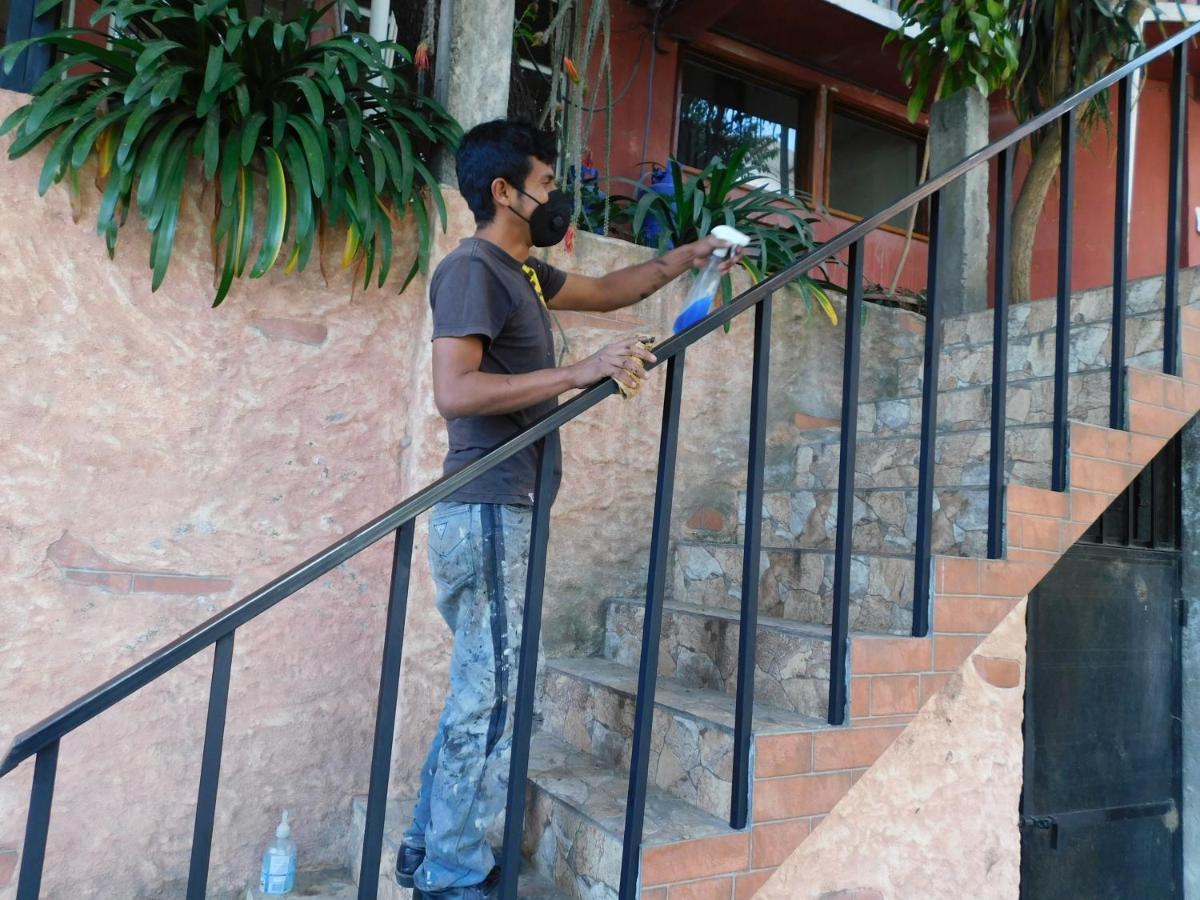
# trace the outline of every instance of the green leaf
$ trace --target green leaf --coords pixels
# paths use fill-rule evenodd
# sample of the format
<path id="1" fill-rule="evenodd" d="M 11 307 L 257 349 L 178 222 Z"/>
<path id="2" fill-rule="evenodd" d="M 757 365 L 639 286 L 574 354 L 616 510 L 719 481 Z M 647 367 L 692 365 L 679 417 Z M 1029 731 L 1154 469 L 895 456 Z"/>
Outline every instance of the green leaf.
<path id="1" fill-rule="evenodd" d="M 216 174 L 220 159 L 220 118 L 219 113 L 215 108 L 206 116 L 203 132 L 203 143 L 204 177 L 208 180 L 212 180 Z"/>
<path id="2" fill-rule="evenodd" d="M 266 114 L 259 112 L 253 114 L 247 119 L 242 128 L 240 163 L 244 166 L 249 165 L 258 146 L 258 139 L 260 131 L 266 120 Z"/>
<path id="3" fill-rule="evenodd" d="M 271 141 L 272 145 L 278 147 L 283 144 L 286 127 L 288 111 L 286 105 L 275 100 L 272 104 L 273 111 Z"/>
<path id="4" fill-rule="evenodd" d="M 379 233 L 377 240 L 381 250 L 377 286 L 382 287 L 390 270 L 394 253 L 394 237 L 390 217 L 386 209 L 380 200 L 376 197 L 376 202 L 380 213 L 378 217 L 379 225 Z"/>
<path id="5" fill-rule="evenodd" d="M 297 86 L 308 104 L 315 124 L 319 126 L 323 123 L 325 113 L 324 104 L 319 90 L 311 79 L 304 77 L 285 78 L 285 82 Z"/>
<path id="6" fill-rule="evenodd" d="M 310 239 L 314 231 L 315 221 L 313 206 L 312 188 L 302 149 L 295 141 L 289 141 L 285 149 L 287 170 L 291 177 L 295 201 L 297 241 L 302 241 L 306 238 Z"/>
<path id="7" fill-rule="evenodd" d="M 89 119 L 81 119 L 69 127 L 63 130 L 53 145 L 44 162 L 38 184 L 38 192 L 40 196 L 44 195 L 51 185 L 56 182 L 62 177 L 65 157 L 69 150 L 73 141 L 84 127 L 89 124 Z"/>
<path id="8" fill-rule="evenodd" d="M 249 253 L 254 231 L 254 179 L 252 169 L 239 166 L 238 171 L 237 223 L 236 232 L 234 274 L 238 277 L 242 276 Z"/>
<path id="9" fill-rule="evenodd" d="M 353 186 L 355 198 L 354 217 L 364 228 L 372 215 L 373 197 L 360 161 L 357 157 L 353 157 L 348 161 L 347 168 Z"/>
<path id="10" fill-rule="evenodd" d="M 11 112 L 0 125 L 0 136 L 5 135 L 15 128 L 23 124 L 29 113 L 30 106 L 25 105 L 19 107 Z"/>
<path id="11" fill-rule="evenodd" d="M 179 148 L 173 156 L 167 182 L 164 188 L 160 216 L 152 243 L 153 274 L 152 291 L 156 291 L 161 285 L 165 276 L 172 253 L 187 163 L 186 140 L 182 139 L 177 142 Z"/>
<path id="12" fill-rule="evenodd" d="M 372 164 L 373 188 L 376 195 L 382 193 L 386 185 L 388 172 L 387 165 L 382 152 L 371 139 L 364 143 L 371 158 Z"/>
<path id="13" fill-rule="evenodd" d="M 150 42 L 144 45 L 146 49 L 138 55 L 135 65 L 135 70 L 140 73 L 146 70 L 158 59 L 173 49 L 182 48 L 183 45 L 175 41 L 163 39 Z"/>
<path id="14" fill-rule="evenodd" d="M 117 152 L 116 161 L 118 166 L 124 168 L 129 159 L 129 155 L 144 126 L 155 111 L 153 106 L 147 98 L 137 104 L 128 117 Z"/>
<path id="15" fill-rule="evenodd" d="M 446 207 L 440 191 L 439 183 L 426 166 L 418 159 L 413 158 L 412 162 L 414 167 L 426 183 L 438 214 L 443 233 L 447 229 L 448 217 Z"/>
<path id="16" fill-rule="evenodd" d="M 151 104 L 156 107 L 161 106 L 165 99 L 176 99 L 182 85 L 183 77 L 191 71 L 187 66 L 176 66 L 168 69 L 160 74 L 151 92 L 150 97 Z"/>
<path id="17" fill-rule="evenodd" d="M 37 130 L 58 107 L 66 102 L 65 98 L 78 88 L 97 77 L 92 73 L 65 78 L 58 82 L 39 97 L 32 102 L 30 112 L 24 124 L 24 133 L 31 133 Z"/>
<path id="18" fill-rule="evenodd" d="M 166 176 L 170 173 L 163 170 L 167 147 L 172 139 L 177 128 L 188 118 L 187 114 L 178 114 L 159 129 L 146 152 L 139 157 L 140 170 L 136 197 L 139 208 L 145 211 L 155 205 L 157 188 L 160 175 Z"/>
<path id="19" fill-rule="evenodd" d="M 326 180 L 324 149 L 311 126 L 304 120 L 294 115 L 288 115 L 288 123 L 300 139 L 304 151 L 305 157 L 312 180 L 313 193 L 318 198 L 322 197 Z"/>
<path id="20" fill-rule="evenodd" d="M 225 135 L 220 165 L 221 203 L 228 207 L 234 203 L 235 195 L 240 185 L 238 170 L 240 162 L 240 130 L 234 127 Z"/>
<path id="21" fill-rule="evenodd" d="M 261 277 L 274 265 L 282 245 L 284 229 L 287 219 L 287 186 L 282 162 L 277 152 L 273 148 L 265 147 L 262 151 L 267 174 L 268 200 L 264 235 L 258 259 L 249 276 L 253 278 Z"/>
<path id="22" fill-rule="evenodd" d="M 361 142 L 363 126 L 363 118 L 361 109 L 353 100 L 349 100 L 343 108 L 346 118 L 350 148 L 357 150 Z"/>
<path id="23" fill-rule="evenodd" d="M 222 64 L 225 58 L 225 48 L 219 44 L 214 44 L 209 49 L 202 87 L 202 93 L 209 94 L 216 88 L 222 73 Z"/>

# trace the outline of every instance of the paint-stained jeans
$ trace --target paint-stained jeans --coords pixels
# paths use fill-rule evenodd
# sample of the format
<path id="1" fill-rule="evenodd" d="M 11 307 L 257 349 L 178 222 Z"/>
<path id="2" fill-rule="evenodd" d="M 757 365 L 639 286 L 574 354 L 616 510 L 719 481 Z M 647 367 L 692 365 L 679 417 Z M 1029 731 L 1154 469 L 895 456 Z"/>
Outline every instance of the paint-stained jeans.
<path id="1" fill-rule="evenodd" d="M 414 877 L 420 889 L 453 899 L 461 889 L 483 882 L 496 862 L 485 832 L 505 806 L 532 512 L 524 506 L 446 502 L 433 507 L 429 521 L 429 561 L 437 592 L 437 606 L 453 634 L 449 693 L 424 767 L 413 821 L 404 838 L 410 847 L 426 849 L 425 861 Z"/>

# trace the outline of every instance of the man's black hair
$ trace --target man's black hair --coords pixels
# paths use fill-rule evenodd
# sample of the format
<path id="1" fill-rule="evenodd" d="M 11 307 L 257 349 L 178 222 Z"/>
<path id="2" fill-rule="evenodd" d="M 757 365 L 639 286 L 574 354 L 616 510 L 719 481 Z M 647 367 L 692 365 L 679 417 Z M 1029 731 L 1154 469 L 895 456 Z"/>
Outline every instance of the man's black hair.
<path id="1" fill-rule="evenodd" d="M 539 130 L 527 122 L 498 119 L 479 124 L 466 133 L 456 153 L 456 170 L 459 187 L 479 226 L 492 221 L 496 212 L 491 193 L 491 185 L 495 178 L 503 178 L 515 187 L 523 188 L 532 168 L 530 157 L 553 166 L 558 152 L 555 133 Z"/>

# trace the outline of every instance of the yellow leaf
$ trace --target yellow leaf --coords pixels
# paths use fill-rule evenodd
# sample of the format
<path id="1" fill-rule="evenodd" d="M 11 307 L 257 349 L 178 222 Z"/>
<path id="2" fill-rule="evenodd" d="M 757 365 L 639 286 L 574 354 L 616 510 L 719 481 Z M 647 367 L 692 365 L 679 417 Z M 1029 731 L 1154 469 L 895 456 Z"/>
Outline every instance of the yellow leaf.
<path id="1" fill-rule="evenodd" d="M 357 228 L 351 223 L 348 228 L 341 263 L 343 269 L 348 268 L 352 263 L 359 250 L 359 238 Z"/>

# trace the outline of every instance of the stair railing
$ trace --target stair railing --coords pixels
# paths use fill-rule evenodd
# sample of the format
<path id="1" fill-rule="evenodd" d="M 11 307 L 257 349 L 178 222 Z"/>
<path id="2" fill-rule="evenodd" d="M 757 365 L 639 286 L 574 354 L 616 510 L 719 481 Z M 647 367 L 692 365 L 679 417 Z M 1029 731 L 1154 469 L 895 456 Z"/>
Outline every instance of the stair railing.
<path id="1" fill-rule="evenodd" d="M 1119 161 L 1114 237 L 1112 427 L 1124 428 L 1124 334 L 1129 148 L 1131 147 L 1129 77 L 1160 57 L 1173 52 L 1164 367 L 1168 374 L 1178 373 L 1178 271 L 1181 233 L 1184 146 L 1186 141 L 1186 43 L 1200 33 L 1194 24 L 926 182 L 909 195 L 839 234 L 654 349 L 659 362 L 667 364 L 619 897 L 629 900 L 637 896 L 686 348 L 753 307 L 755 309 L 753 383 L 750 410 L 745 543 L 743 556 L 731 827 L 746 828 L 750 810 L 752 710 L 772 296 L 776 291 L 845 250 L 849 251 L 828 722 L 844 724 L 848 705 L 848 637 L 864 239 L 886 222 L 926 200 L 930 200 L 928 318 L 925 333 L 913 634 L 924 637 L 931 605 L 931 525 L 941 313 L 936 294 L 941 189 L 996 157 L 998 177 L 991 437 L 992 457 L 989 472 L 989 557 L 1003 555 L 1005 392 L 1007 383 L 1007 246 L 1011 227 L 1012 156 L 1018 141 L 1057 121 L 1063 130 L 1053 465 L 1056 491 L 1065 489 L 1073 157 L 1075 108 L 1115 84 L 1119 86 L 1118 129 Z M 215 649 L 186 894 L 188 900 L 203 900 L 206 890 L 234 643 L 237 629 L 390 534 L 395 540 L 368 791 L 365 837 L 359 876 L 359 900 L 375 900 L 380 862 L 416 517 L 521 450 L 538 445 L 538 461 L 502 860 L 502 897 L 516 900 L 550 511 L 547 500 L 558 430 L 618 390 L 612 380 L 592 385 L 465 468 L 440 479 L 15 737 L 0 765 L 0 778 L 31 757 L 36 757 L 16 900 L 36 900 L 40 892 L 59 750 L 63 737 L 210 646 Z"/>

